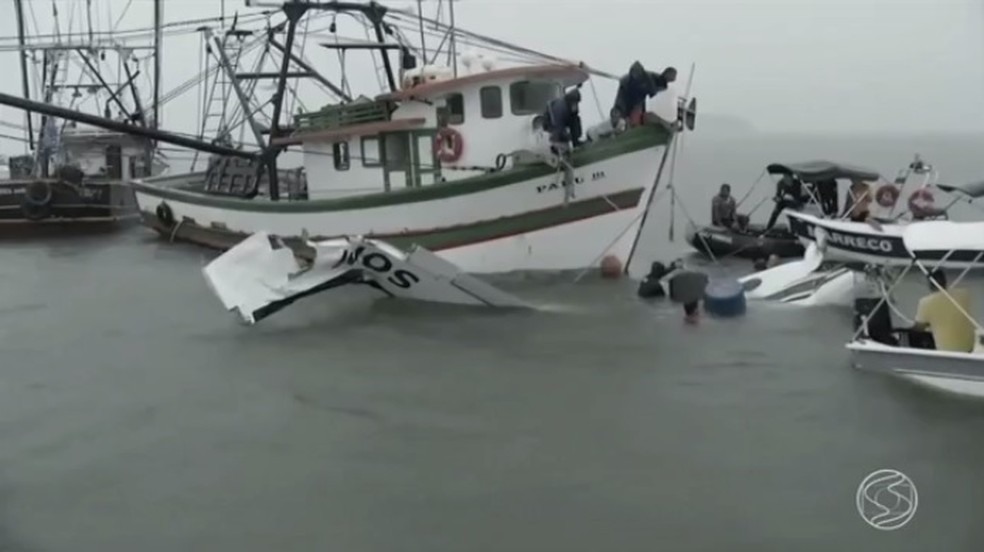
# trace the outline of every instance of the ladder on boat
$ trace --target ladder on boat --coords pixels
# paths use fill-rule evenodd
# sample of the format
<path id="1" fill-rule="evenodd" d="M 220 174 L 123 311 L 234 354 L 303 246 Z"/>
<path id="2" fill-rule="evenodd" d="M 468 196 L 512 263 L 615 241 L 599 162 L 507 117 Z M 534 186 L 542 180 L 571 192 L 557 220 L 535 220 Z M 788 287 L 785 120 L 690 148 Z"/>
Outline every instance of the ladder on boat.
<path id="1" fill-rule="evenodd" d="M 219 143 L 231 144 L 233 141 L 229 130 L 232 126 L 229 120 L 231 102 L 235 102 L 233 85 L 225 71 L 218 70 L 207 93 L 207 98 L 203 107 L 202 121 L 199 138 L 203 139 L 207 136 Z M 221 42 L 224 54 L 232 66 L 232 73 L 236 72 L 239 66 L 243 43 L 242 37 L 232 32 L 223 32 Z M 206 46 L 206 52 L 211 54 L 209 63 L 220 63 L 218 54 L 213 51 L 215 43 L 209 42 Z"/>

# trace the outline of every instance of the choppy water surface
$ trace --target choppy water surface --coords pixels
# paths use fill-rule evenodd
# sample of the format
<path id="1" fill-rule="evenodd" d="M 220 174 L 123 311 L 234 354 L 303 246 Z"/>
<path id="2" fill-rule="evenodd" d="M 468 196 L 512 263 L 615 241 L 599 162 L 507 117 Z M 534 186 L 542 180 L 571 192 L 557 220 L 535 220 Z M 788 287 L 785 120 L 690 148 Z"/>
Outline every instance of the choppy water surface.
<path id="1" fill-rule="evenodd" d="M 843 345 L 850 335 L 849 312 L 752 304 L 745 319 L 686 326 L 678 307 L 637 301 L 634 282 L 563 278 L 509 279 L 506 288 L 551 308 L 535 313 L 500 313 L 375 301 L 360 293 L 311 298 L 253 328 L 241 327 L 209 293 L 199 269 L 211 254 L 192 247 L 167 245 L 139 229 L 110 238 L 4 244 L 0 256 L 0 550 L 32 551 L 199 550 L 505 551 L 688 550 L 979 550 L 984 540 L 978 517 L 984 506 L 984 404 L 947 397 L 849 367 Z M 909 474 L 919 490 L 919 509 L 910 524 L 895 532 L 874 531 L 859 517 L 854 503 L 857 486 L 870 471 L 888 467 Z M 646 239 L 649 258 L 668 258 L 681 250 L 656 222 Z M 716 188 L 718 177 L 705 167 L 704 190 Z"/>

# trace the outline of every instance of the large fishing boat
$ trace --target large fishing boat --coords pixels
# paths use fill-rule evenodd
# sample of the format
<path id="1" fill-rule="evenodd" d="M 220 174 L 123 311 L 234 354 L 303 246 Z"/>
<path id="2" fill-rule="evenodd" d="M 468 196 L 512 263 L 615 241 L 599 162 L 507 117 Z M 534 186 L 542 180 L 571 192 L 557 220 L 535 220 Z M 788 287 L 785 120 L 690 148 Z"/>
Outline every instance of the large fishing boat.
<path id="1" fill-rule="evenodd" d="M 282 55 L 269 125 L 263 125 L 248 106 L 240 112 L 259 149 L 212 157 L 206 170 L 132 182 L 143 223 L 167 237 L 227 250 L 255 232 L 265 232 L 286 240 L 332 238 L 356 235 L 381 240 L 398 247 L 423 246 L 470 273 L 586 268 L 597 264 L 605 254 L 627 262 L 635 246 L 647 206 L 674 134 L 694 125 L 695 101 L 681 97 L 671 115 L 648 112 L 641 123 L 629 129 L 603 128 L 566 157 L 556 154 L 549 144 L 541 116 L 549 102 L 603 74 L 581 64 L 547 56 L 531 56 L 528 49 L 510 48 L 536 60 L 502 68 L 494 58 L 456 54 L 455 39 L 466 32 L 423 15 L 388 9 L 378 3 L 289 3 L 281 5 L 286 21 L 274 31 L 286 31 L 284 45 L 266 36 Z M 325 42 L 323 46 L 342 52 L 360 49 L 378 57 L 389 91 L 374 97 L 354 97 L 322 76 L 293 49 L 299 23 L 310 10 L 352 14 L 365 20 L 376 36 L 376 42 Z M 286 82 L 303 74 L 329 86 L 342 101 L 296 114 L 291 125 L 280 125 Z M 241 105 L 253 105 L 237 82 L 270 74 L 255 71 L 243 78 L 216 36 L 212 45 Z M 436 64 L 439 51 L 426 52 L 424 26 L 450 40 L 448 65 Z M 303 154 L 301 170 L 287 171 L 277 167 L 277 156 L 287 150 Z M 399 30 L 401 23 L 419 26 L 422 45 L 414 49 Z M 394 70 L 389 53 L 399 51 L 399 70 Z M 467 33 L 473 44 L 479 35 Z"/>
<path id="2" fill-rule="evenodd" d="M 92 230 L 111 230 L 139 218 L 127 180 L 160 174 L 167 165 L 157 154 L 154 142 L 144 137 L 82 125 L 29 111 L 20 126 L 6 121 L 3 126 L 23 131 L 23 138 L 5 133 L 5 139 L 22 139 L 29 153 L 10 157 L 6 178 L 0 181 L 0 237 L 17 237 L 51 232 L 72 234 Z M 16 45 L 0 43 L 0 50 L 19 55 L 23 95 L 30 100 L 33 88 L 44 103 L 79 111 L 95 111 L 123 125 L 154 127 L 158 125 L 159 32 L 148 41 L 123 43 L 108 32 L 95 33 L 92 24 L 92 2 L 73 2 L 54 10 L 50 28 L 41 28 L 30 4 L 14 0 L 18 33 Z M 141 61 L 151 61 L 156 69 L 150 79 L 154 98 L 142 98 L 136 83 Z M 60 32 L 59 18 L 80 19 L 87 12 L 89 22 L 77 31 Z M 155 2 L 155 26 L 159 26 L 162 2 Z M 28 29 L 26 10 L 36 27 Z"/>

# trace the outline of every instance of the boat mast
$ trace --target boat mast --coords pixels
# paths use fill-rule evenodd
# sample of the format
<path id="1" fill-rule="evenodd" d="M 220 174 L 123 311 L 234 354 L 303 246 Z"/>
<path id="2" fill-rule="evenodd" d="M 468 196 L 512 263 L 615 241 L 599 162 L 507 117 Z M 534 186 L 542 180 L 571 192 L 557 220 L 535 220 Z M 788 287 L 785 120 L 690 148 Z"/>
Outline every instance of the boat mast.
<path id="1" fill-rule="evenodd" d="M 28 52 L 25 48 L 25 33 L 22 0 L 14 0 L 17 21 L 18 37 L 22 86 L 22 92 L 25 99 L 30 100 L 30 92 L 28 76 L 27 63 Z M 34 150 L 34 138 L 32 124 L 32 111 L 26 111 L 28 142 L 31 150 Z"/>
<path id="2" fill-rule="evenodd" d="M 160 128 L 160 90 L 161 68 L 162 33 L 163 11 L 163 0 L 154 0 L 154 71 L 153 94 L 153 122 L 152 126 L 156 129 Z"/>
<path id="3" fill-rule="evenodd" d="M 450 34 L 450 46 L 449 50 L 454 78 L 458 78 L 456 41 L 455 17 L 454 8 L 454 0 L 449 0 L 449 8 L 450 26 L 449 30 Z M 423 22 L 423 18 L 421 18 L 421 25 Z"/>

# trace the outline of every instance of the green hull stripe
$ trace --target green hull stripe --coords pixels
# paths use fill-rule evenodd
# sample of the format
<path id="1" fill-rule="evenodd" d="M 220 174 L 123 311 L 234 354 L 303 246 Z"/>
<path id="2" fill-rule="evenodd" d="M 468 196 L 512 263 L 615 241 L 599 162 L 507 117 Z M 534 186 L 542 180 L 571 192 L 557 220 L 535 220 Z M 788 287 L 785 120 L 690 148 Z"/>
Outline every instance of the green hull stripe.
<path id="1" fill-rule="evenodd" d="M 438 200 L 485 191 L 518 183 L 553 174 L 557 170 L 544 164 L 536 164 L 451 182 L 343 198 L 297 201 L 249 200 L 211 195 L 154 184 L 133 182 L 134 190 L 162 199 L 237 211 L 292 213 L 330 212 L 372 208 Z M 574 152 L 573 160 L 576 167 L 582 167 L 641 150 L 667 145 L 672 133 L 664 127 L 649 125 L 631 129 L 615 138 L 588 145 Z M 169 181 L 166 177 L 158 180 L 163 183 Z"/>
<path id="2" fill-rule="evenodd" d="M 567 205 L 526 213 L 519 215 L 434 231 L 411 234 L 372 236 L 402 248 L 416 244 L 435 251 L 498 239 L 557 226 L 611 213 L 617 210 L 631 209 L 637 206 L 643 193 L 643 188 L 621 192 L 603 198 L 594 198 L 578 202 L 573 201 Z"/>
<path id="3" fill-rule="evenodd" d="M 639 206 L 644 189 L 640 188 L 621 192 L 606 197 L 571 201 L 568 205 L 530 212 L 519 215 L 454 227 L 393 235 L 369 235 L 405 250 L 416 244 L 434 251 L 478 243 L 558 226 Z M 196 221 L 189 220 L 178 226 L 175 237 L 210 247 L 226 248 L 231 247 L 246 237 L 247 233 L 221 228 L 200 226 Z M 173 229 L 162 224 L 154 214 L 142 213 L 144 224 L 170 238 Z M 335 238 L 340 236 L 312 236 L 311 240 Z M 298 236 L 281 236 L 287 240 Z"/>

